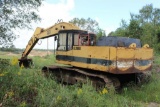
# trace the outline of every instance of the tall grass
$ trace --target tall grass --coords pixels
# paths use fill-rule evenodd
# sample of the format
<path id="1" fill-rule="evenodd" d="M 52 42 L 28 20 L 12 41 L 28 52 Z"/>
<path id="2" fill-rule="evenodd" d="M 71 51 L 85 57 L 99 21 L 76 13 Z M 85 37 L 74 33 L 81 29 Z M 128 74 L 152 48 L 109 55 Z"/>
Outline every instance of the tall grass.
<path id="1" fill-rule="evenodd" d="M 160 74 L 158 73 L 153 73 L 151 79 L 149 83 L 146 83 L 140 86 L 136 85 L 133 85 L 129 87 L 125 87 L 124 89 L 124 93 L 121 94 L 128 99 L 136 101 L 139 101 L 147 103 L 148 102 L 153 102 L 160 103 L 160 91 L 157 90 L 160 90 L 160 82 L 159 77 L 160 79 Z"/>
<path id="2" fill-rule="evenodd" d="M 74 85 L 64 85 L 55 81 L 52 76 L 46 77 L 45 77 L 41 71 L 41 67 L 45 65 L 51 65 L 55 63 L 55 61 L 54 56 L 48 56 L 44 58 L 38 57 L 34 57 L 35 66 L 31 69 L 25 69 L 22 67 L 17 66 L 19 65 L 14 64 L 6 66 L 6 69 L 3 69 L 0 73 L 0 106 L 9 107 L 15 106 L 26 107 L 36 107 L 34 106 L 41 107 L 107 107 L 140 107 L 147 106 L 146 102 L 147 103 L 153 102 L 160 103 L 160 79 L 159 81 L 160 74 L 153 70 L 153 74 L 150 82 L 142 85 L 137 85 L 131 84 L 130 86 L 124 87 L 122 93 L 118 93 L 113 90 L 110 90 L 104 89 L 96 91 L 92 86 L 90 81 L 87 82 L 87 84 L 83 84 L 80 88 L 78 84 Z"/>
<path id="3" fill-rule="evenodd" d="M 33 58 L 34 68 L 40 68 L 40 69 L 44 66 L 54 65 L 55 63 L 55 56 L 53 55 L 49 55 L 44 57 L 36 56 L 32 58 L 31 56 L 32 60 Z"/>

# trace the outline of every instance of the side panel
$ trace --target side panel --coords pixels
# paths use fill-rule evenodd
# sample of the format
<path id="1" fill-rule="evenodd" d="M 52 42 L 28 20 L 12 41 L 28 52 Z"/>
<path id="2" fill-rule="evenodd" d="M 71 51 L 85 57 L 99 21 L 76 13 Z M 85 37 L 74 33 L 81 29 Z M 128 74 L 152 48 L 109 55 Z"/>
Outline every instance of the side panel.
<path id="1" fill-rule="evenodd" d="M 111 61 L 109 59 L 109 47 L 105 47 L 89 46 L 75 46 L 74 45 L 73 50 L 68 51 L 64 52 L 60 51 L 57 51 L 57 62 L 59 63 L 64 63 L 64 61 L 66 61 L 68 62 L 64 64 L 68 64 L 67 63 L 73 66 L 75 66 L 84 68 L 95 69 L 93 70 L 108 71 L 109 69 L 109 65 L 111 65 Z M 66 52 L 66 57 L 65 55 Z M 63 59 L 63 62 L 62 61 Z"/>
<path id="2" fill-rule="evenodd" d="M 135 54 L 135 58 L 134 63 L 135 71 L 140 72 L 148 70 L 151 70 L 152 65 L 153 61 L 152 62 L 153 58 L 153 49 L 149 49 L 143 48 L 141 49 L 136 49 Z"/>
<path id="3" fill-rule="evenodd" d="M 133 68 L 135 67 L 133 66 L 134 64 L 135 50 L 130 48 L 118 47 L 116 49 L 116 61 L 114 61 L 113 65 L 117 68 L 115 69 L 111 69 L 110 72 L 118 74 L 125 73 L 134 73 Z"/>
<path id="4" fill-rule="evenodd" d="M 143 72 L 151 69 L 153 56 L 153 51 L 152 49 L 142 48 L 138 48 L 134 49 L 130 48 L 118 47 L 119 48 L 102 46 L 101 47 L 97 46 L 75 46 L 74 45 L 73 50 L 67 51 L 57 51 L 57 57 L 56 55 L 57 63 L 65 64 L 73 66 L 91 69 L 97 70 L 105 72 L 109 72 L 115 74 L 119 74 L 134 73 Z"/>
<path id="5" fill-rule="evenodd" d="M 151 70 L 152 63 L 153 57 L 153 49 L 145 48 L 134 48 L 136 49 L 130 48 L 119 47 L 115 48 L 110 48 L 110 59 L 112 62 L 112 66 L 111 64 L 109 72 L 116 74 L 120 74 L 133 73 L 138 73 L 143 72 L 149 70 Z M 116 55 L 114 54 L 115 52 L 116 54 Z"/>

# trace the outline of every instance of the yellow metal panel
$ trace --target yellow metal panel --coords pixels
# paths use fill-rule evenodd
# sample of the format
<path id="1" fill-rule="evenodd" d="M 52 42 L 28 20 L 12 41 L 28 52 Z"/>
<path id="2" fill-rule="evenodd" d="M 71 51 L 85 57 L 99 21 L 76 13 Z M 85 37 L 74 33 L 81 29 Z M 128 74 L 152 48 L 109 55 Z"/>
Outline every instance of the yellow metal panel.
<path id="1" fill-rule="evenodd" d="M 78 62 L 71 61 L 73 62 L 67 61 L 57 61 L 59 60 L 55 61 L 58 63 L 65 64 L 78 67 L 91 69 L 96 70 L 107 72 L 108 72 L 108 68 L 109 67 L 100 65 L 94 64 L 90 64 Z"/>
<path id="2" fill-rule="evenodd" d="M 54 25 L 48 28 L 43 30 L 43 32 L 42 32 L 38 35 L 37 36 L 39 39 L 44 38 L 46 38 L 52 35 L 54 35 L 59 34 L 57 33 L 61 30 L 80 30 L 79 27 L 76 26 L 70 23 L 62 22 L 59 23 Z"/>
<path id="3" fill-rule="evenodd" d="M 57 51 L 56 54 L 59 55 L 65 55 L 72 56 L 81 57 L 90 58 L 105 59 L 109 60 L 109 47 L 105 47 L 91 46 L 78 46 L 80 49 L 81 50 L 77 50 L 63 51 Z M 76 47 L 78 47 L 76 46 L 74 46 L 73 49 Z"/>
<path id="4" fill-rule="evenodd" d="M 43 28 L 37 27 L 34 33 L 34 35 L 36 35 L 42 32 Z"/>
<path id="5" fill-rule="evenodd" d="M 133 60 L 134 59 L 135 51 L 134 49 L 126 48 L 117 48 L 117 60 L 122 59 L 132 59 Z"/>
<path id="6" fill-rule="evenodd" d="M 153 49 L 139 48 L 140 49 L 136 49 L 135 52 L 135 59 L 141 59 L 139 60 L 143 59 L 145 60 L 146 59 L 152 59 L 153 57 Z"/>
<path id="7" fill-rule="evenodd" d="M 88 58 L 89 57 L 90 58 L 105 59 L 109 59 L 109 47 L 105 47 L 101 46 L 102 47 L 96 46 L 80 46 L 79 45 L 80 49 L 81 50 L 73 50 L 73 56 L 85 57 Z M 75 45 L 74 49 L 77 47 Z"/>
<path id="8" fill-rule="evenodd" d="M 113 47 L 110 47 L 109 50 L 109 59 L 113 61 L 114 60 L 115 62 L 117 55 L 117 48 Z"/>
<path id="9" fill-rule="evenodd" d="M 62 64 L 71 65 L 71 62 L 67 61 L 64 61 L 56 60 L 56 63 Z"/>
<path id="10" fill-rule="evenodd" d="M 69 50 L 71 51 L 67 51 L 66 54 L 66 55 L 71 56 L 73 56 L 73 50 Z"/>
<path id="11" fill-rule="evenodd" d="M 73 56 L 84 57 L 91 57 L 89 55 L 91 54 L 89 50 L 92 50 L 90 48 L 92 47 L 86 46 L 79 46 L 77 47 L 73 47 L 74 51 L 73 49 Z M 79 48 L 79 49 L 78 50 L 78 48 Z M 76 50 L 75 51 L 75 49 L 76 49 Z"/>
<path id="12" fill-rule="evenodd" d="M 74 62 L 71 62 L 72 67 L 73 66 L 85 68 L 89 68 L 89 64 L 85 63 L 77 62 L 72 61 Z"/>
<path id="13" fill-rule="evenodd" d="M 73 56 L 77 57 L 90 58 L 100 59 L 109 60 L 112 62 L 111 65 L 106 66 L 108 65 L 91 64 L 86 62 L 82 63 L 83 62 L 65 61 L 58 61 L 59 63 L 68 64 L 74 66 L 91 69 L 97 70 L 105 72 L 109 72 L 115 74 L 133 73 L 137 72 L 141 72 L 151 68 L 151 64 L 149 65 L 138 65 L 138 66 L 134 64 L 136 60 L 138 61 L 152 59 L 153 54 L 153 50 L 152 49 L 140 48 L 136 49 L 138 48 L 132 49 L 134 48 L 123 48 L 117 47 L 119 48 L 112 47 L 108 47 L 100 46 L 102 47 L 94 46 L 74 46 L 73 49 L 75 50 L 65 51 L 58 51 L 57 54 L 62 55 Z"/>
<path id="14" fill-rule="evenodd" d="M 108 70 L 108 66 L 104 66 L 96 64 L 89 64 L 88 68 L 101 71 L 108 72 L 109 68 Z"/>
<path id="15" fill-rule="evenodd" d="M 56 55 L 66 55 L 67 51 L 56 51 Z"/>
<path id="16" fill-rule="evenodd" d="M 151 63 L 150 65 L 142 66 L 135 66 L 135 68 L 141 71 L 143 71 L 150 67 L 151 67 Z"/>

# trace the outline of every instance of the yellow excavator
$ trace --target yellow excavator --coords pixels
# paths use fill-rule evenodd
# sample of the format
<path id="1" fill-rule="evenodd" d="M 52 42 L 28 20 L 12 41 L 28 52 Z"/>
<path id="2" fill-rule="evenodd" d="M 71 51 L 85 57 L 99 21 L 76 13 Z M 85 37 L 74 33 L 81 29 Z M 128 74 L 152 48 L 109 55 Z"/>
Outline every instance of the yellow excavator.
<path id="1" fill-rule="evenodd" d="M 94 85 L 98 86 L 110 86 L 112 85 L 116 87 L 120 87 L 121 81 L 126 81 L 131 78 L 138 78 L 137 81 L 140 79 L 138 75 L 143 74 L 147 71 L 151 70 L 153 61 L 153 49 L 150 48 L 148 44 L 142 46 L 139 39 L 130 38 L 126 37 L 108 36 L 103 36 L 97 40 L 96 35 L 87 31 L 82 30 L 78 27 L 73 24 L 65 22 L 60 22 L 46 29 L 40 28 L 38 27 L 29 41 L 22 55 L 21 59 L 19 59 L 19 65 L 23 65 L 28 68 L 32 62 L 32 59 L 28 59 L 27 57 L 30 52 L 38 41 L 40 39 L 42 39 L 55 36 L 57 42 L 56 55 L 56 62 L 60 64 L 70 65 L 68 66 L 58 66 L 54 65 L 50 66 L 44 66 L 41 71 L 48 72 L 52 72 L 55 76 L 58 81 L 62 81 L 70 84 L 74 84 L 78 82 L 86 82 L 86 78 L 90 79 Z"/>

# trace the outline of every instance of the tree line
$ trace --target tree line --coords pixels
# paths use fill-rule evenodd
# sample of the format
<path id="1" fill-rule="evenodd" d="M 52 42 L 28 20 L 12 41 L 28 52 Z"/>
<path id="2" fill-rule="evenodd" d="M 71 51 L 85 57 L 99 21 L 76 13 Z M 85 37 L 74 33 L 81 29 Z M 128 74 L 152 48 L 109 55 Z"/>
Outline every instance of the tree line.
<path id="1" fill-rule="evenodd" d="M 108 35 L 111 36 L 122 36 L 134 38 L 140 39 L 142 42 L 142 44 L 144 44 L 146 43 L 150 45 L 150 47 L 154 48 L 156 51 L 160 51 L 160 8 L 154 8 L 152 4 L 151 4 L 144 6 L 140 9 L 138 14 L 136 14 L 130 13 L 130 20 L 128 24 L 127 21 L 123 20 L 121 20 L 121 23 L 119 28 L 118 28 L 114 31 L 109 33 Z"/>
<path id="2" fill-rule="evenodd" d="M 36 12 L 41 5 L 43 0 L 34 0 L 36 1 L 30 0 L 0 0 L 0 47 L 15 47 L 13 46 L 13 42 L 17 37 L 19 35 L 14 34 L 13 30 L 17 29 L 18 28 L 31 28 L 30 24 L 33 22 L 39 21 L 40 19 L 39 15 Z M 160 49 L 160 8 L 154 8 L 152 4 L 151 4 L 143 6 L 140 10 L 138 14 L 136 14 L 130 13 L 130 19 L 128 24 L 126 20 L 122 19 L 120 23 L 120 28 L 119 26 L 116 30 L 109 33 L 108 36 L 122 36 L 140 39 L 142 43 L 143 44 L 147 43 L 157 51 L 159 51 Z M 84 19 L 86 18 L 74 18 L 68 22 L 75 24 L 83 30 L 86 30 L 90 32 L 92 32 L 96 34 L 98 38 L 102 36 L 106 36 L 105 32 L 99 25 L 97 21 L 90 18 Z"/>
<path id="3" fill-rule="evenodd" d="M 0 0 L 0 47 L 12 47 L 13 43 L 13 41 L 20 35 L 14 34 L 16 33 L 12 31 L 14 31 L 18 29 L 16 28 L 22 29 L 26 28 L 30 29 L 31 27 L 31 25 L 29 25 L 33 22 L 36 22 L 40 20 L 40 18 L 38 14 L 37 13 L 38 7 L 40 7 L 42 3 L 43 0 Z"/>

